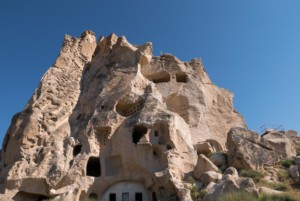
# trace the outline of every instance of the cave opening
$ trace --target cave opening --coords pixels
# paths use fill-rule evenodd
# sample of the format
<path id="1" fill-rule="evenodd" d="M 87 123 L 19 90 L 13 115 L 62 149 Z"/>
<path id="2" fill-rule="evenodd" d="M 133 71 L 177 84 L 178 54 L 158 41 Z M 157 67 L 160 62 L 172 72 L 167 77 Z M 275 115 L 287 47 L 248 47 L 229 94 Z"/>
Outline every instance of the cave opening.
<path id="1" fill-rule="evenodd" d="M 137 144 L 140 140 L 147 132 L 147 128 L 144 126 L 142 126 L 138 125 L 140 126 L 135 126 L 133 130 L 132 137 L 132 142 L 135 144 Z"/>
<path id="2" fill-rule="evenodd" d="M 76 156 L 81 152 L 82 146 L 83 145 L 80 144 L 76 145 L 73 149 L 73 156 Z"/>
<path id="3" fill-rule="evenodd" d="M 87 176 L 98 177 L 102 176 L 101 175 L 101 168 L 100 159 L 97 157 L 90 157 L 87 164 L 86 170 Z"/>
<path id="4" fill-rule="evenodd" d="M 183 83 L 187 83 L 187 77 L 186 73 L 182 72 L 177 72 L 176 75 L 176 81 L 179 82 Z"/>

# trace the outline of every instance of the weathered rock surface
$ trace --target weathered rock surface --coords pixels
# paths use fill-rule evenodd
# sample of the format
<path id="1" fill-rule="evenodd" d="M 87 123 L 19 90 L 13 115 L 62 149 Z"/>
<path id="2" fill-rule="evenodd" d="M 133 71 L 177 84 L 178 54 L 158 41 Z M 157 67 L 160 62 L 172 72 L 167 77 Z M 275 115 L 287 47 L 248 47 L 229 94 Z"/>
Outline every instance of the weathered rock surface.
<path id="1" fill-rule="evenodd" d="M 216 183 L 218 181 L 222 178 L 222 174 L 218 173 L 214 171 L 206 171 L 208 172 L 204 172 L 201 176 L 201 178 L 200 178 L 204 185 L 206 186 L 212 182 Z"/>
<path id="2" fill-rule="evenodd" d="M 172 55 L 167 54 L 156 57 L 152 56 L 152 47 L 151 42 L 141 46 L 134 46 L 127 42 L 125 37 L 118 37 L 113 34 L 106 38 L 102 37 L 97 42 L 93 32 L 85 31 L 80 38 L 66 36 L 61 51 L 54 65 L 46 72 L 33 96 L 22 112 L 15 115 L 3 143 L 0 178 L 0 190 L 8 199 L 19 200 L 38 200 L 46 198 L 69 200 L 84 200 L 90 197 L 105 201 L 111 196 L 120 197 L 125 192 L 124 197 L 142 196 L 144 201 L 153 200 L 190 200 L 189 190 L 184 188 L 183 181 L 184 175 L 194 170 L 197 163 L 197 153 L 193 145 L 204 141 L 209 142 L 216 151 L 225 149 L 226 133 L 233 127 L 245 127 L 242 116 L 234 110 L 232 103 L 233 96 L 229 91 L 216 87 L 209 79 L 200 60 L 195 59 L 188 62 L 182 62 Z"/>
<path id="3" fill-rule="evenodd" d="M 194 178 L 199 179 L 201 179 L 202 174 L 208 171 L 213 171 L 217 172 L 218 171 L 218 167 L 215 166 L 205 155 L 201 154 L 198 156 L 198 160 L 193 172 Z"/>
<path id="4" fill-rule="evenodd" d="M 221 144 L 217 141 L 212 139 L 208 139 L 208 140 L 194 144 L 194 147 L 197 152 L 197 154 L 202 154 L 206 155 L 206 156 L 216 152 L 221 152 L 223 149 Z"/>
<path id="5" fill-rule="evenodd" d="M 298 166 L 296 165 L 291 165 L 288 170 L 291 177 L 294 179 L 298 180 L 299 179 L 299 175 Z"/>
<path id="6" fill-rule="evenodd" d="M 232 167 L 227 171 L 225 171 L 224 175 L 221 180 L 219 180 L 216 184 L 209 188 L 207 193 L 204 198 L 204 201 L 215 201 L 219 199 L 221 195 L 223 195 L 230 192 L 239 191 L 245 191 L 255 196 L 258 196 L 258 190 L 255 185 L 254 181 L 250 178 L 239 178 L 237 174 L 237 171 L 232 168 Z"/>
<path id="7" fill-rule="evenodd" d="M 209 159 L 212 163 L 218 167 L 220 167 L 226 165 L 227 161 L 227 160 L 224 154 L 222 153 L 213 153 L 215 154 L 211 154 L 211 157 L 210 155 Z"/>
<path id="8" fill-rule="evenodd" d="M 227 153 L 228 157 L 228 165 L 234 167 L 238 169 L 256 169 L 254 170 L 262 169 L 266 166 L 271 166 L 275 164 L 279 161 L 279 155 L 274 151 L 274 147 L 267 141 L 254 132 L 243 128 L 232 128 L 229 132 L 227 136 L 227 145 L 228 149 Z"/>
<path id="9" fill-rule="evenodd" d="M 289 137 L 288 137 L 283 133 L 272 131 L 273 132 L 269 132 L 261 136 L 266 141 L 273 147 L 275 152 L 282 158 L 291 158 L 295 156 L 296 156 L 296 151 Z"/>

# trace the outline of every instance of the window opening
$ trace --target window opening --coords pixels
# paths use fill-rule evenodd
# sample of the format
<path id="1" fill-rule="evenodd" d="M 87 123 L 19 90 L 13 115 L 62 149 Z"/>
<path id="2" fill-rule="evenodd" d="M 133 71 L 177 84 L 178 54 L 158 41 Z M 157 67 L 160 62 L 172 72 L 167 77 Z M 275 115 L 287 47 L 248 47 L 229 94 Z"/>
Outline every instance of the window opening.
<path id="1" fill-rule="evenodd" d="M 143 198 L 142 193 L 136 193 L 135 196 L 135 201 L 143 201 Z"/>
<path id="2" fill-rule="evenodd" d="M 116 201 L 116 194 L 114 193 L 110 193 L 109 197 L 109 201 Z"/>

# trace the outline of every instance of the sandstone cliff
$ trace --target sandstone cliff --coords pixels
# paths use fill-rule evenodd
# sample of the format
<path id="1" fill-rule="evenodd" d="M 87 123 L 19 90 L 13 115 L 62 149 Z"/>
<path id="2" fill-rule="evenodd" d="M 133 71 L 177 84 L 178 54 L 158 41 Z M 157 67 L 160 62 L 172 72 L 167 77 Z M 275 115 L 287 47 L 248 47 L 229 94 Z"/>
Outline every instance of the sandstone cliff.
<path id="1" fill-rule="evenodd" d="M 197 145 L 206 143 L 215 150 L 224 151 L 228 131 L 233 127 L 246 127 L 241 115 L 234 110 L 232 103 L 233 96 L 229 91 L 217 87 L 210 80 L 200 60 L 196 59 L 184 63 L 170 54 L 152 57 L 152 43 L 139 46 L 132 45 L 123 37 L 118 37 L 113 34 L 106 38 L 102 37 L 97 42 L 93 32 L 85 31 L 80 38 L 66 36 L 61 51 L 54 65 L 46 72 L 33 96 L 22 112 L 15 115 L 3 143 L 1 166 L 1 193 L 14 200 L 40 200 L 47 198 L 70 200 L 84 200 L 90 197 L 104 201 L 125 198 L 140 197 L 144 200 L 190 200 L 188 189 L 183 185 L 183 181 L 194 169 L 197 163 Z"/>

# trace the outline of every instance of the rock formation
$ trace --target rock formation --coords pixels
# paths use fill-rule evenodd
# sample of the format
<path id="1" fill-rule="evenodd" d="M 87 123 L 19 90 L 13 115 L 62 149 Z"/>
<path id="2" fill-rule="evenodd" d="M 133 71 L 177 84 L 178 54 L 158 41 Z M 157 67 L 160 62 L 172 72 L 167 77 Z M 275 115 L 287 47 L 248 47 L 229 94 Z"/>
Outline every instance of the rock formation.
<path id="1" fill-rule="evenodd" d="M 190 200 L 189 190 L 184 187 L 183 182 L 194 170 L 199 160 L 194 146 L 208 142 L 214 151 L 224 151 L 228 131 L 233 127 L 245 127 L 242 116 L 234 110 L 232 103 L 233 96 L 229 91 L 217 87 L 210 80 L 200 60 L 194 59 L 188 62 L 183 62 L 171 55 L 152 56 L 152 46 L 150 42 L 140 46 L 131 45 L 124 37 L 118 37 L 113 34 L 106 38 L 102 37 L 97 42 L 93 32 L 85 31 L 80 38 L 65 36 L 61 51 L 53 66 L 46 72 L 34 94 L 22 112 L 15 115 L 5 137 L 2 149 L 0 191 L 7 200 L 41 200 L 47 198 L 70 200 L 84 200 L 91 198 L 104 201 L 109 200 Z M 210 160 L 200 154 L 201 158 Z"/>

